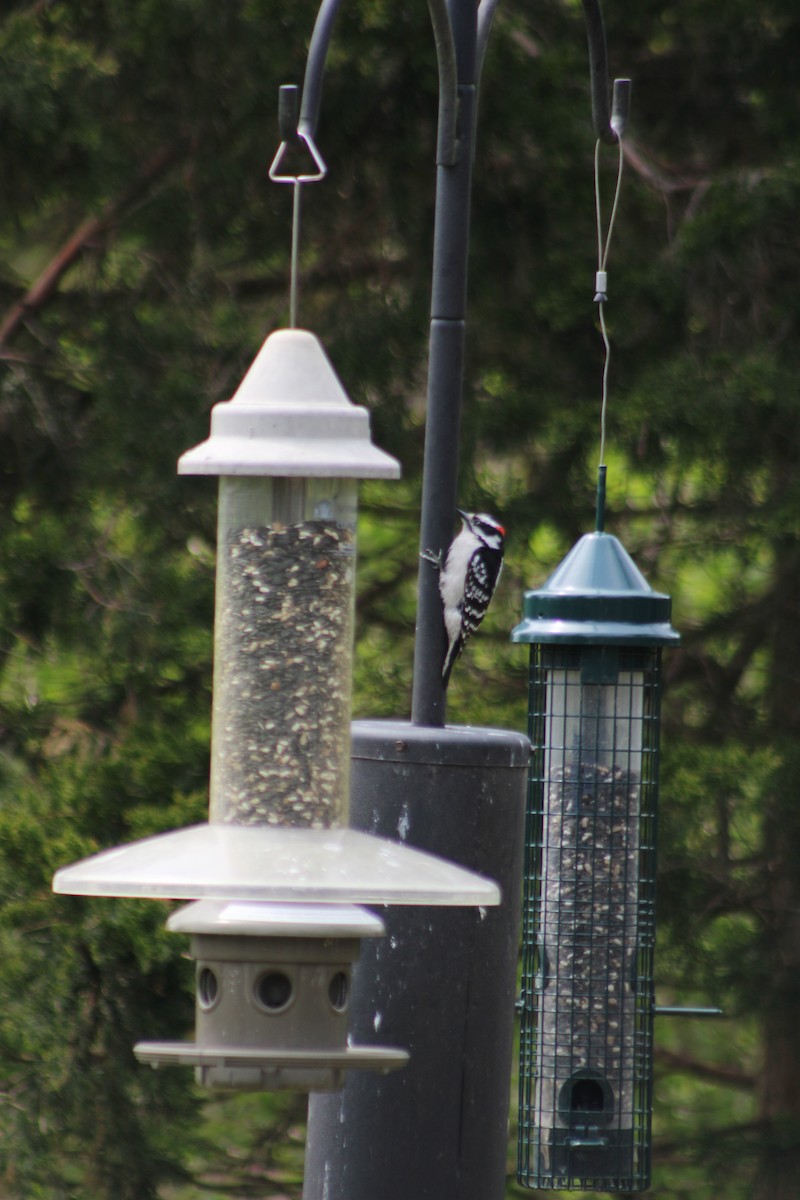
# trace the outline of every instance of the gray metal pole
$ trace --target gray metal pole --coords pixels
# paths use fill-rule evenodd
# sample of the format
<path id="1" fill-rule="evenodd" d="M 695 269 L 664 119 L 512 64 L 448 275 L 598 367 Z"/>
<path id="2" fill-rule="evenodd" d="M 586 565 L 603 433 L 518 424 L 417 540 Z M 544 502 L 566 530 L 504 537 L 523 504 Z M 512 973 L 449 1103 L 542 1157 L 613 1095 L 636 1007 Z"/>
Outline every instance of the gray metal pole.
<path id="1" fill-rule="evenodd" d="M 354 726 L 350 820 L 354 828 L 401 840 L 486 874 L 500 884 L 504 898 L 501 908 L 484 911 L 410 907 L 385 910 L 387 937 L 365 947 L 351 983 L 350 1036 L 368 1042 L 387 1037 L 411 1051 L 411 1064 L 396 1076 L 360 1079 L 352 1072 L 341 1094 L 310 1098 L 304 1197 L 313 1200 L 500 1200 L 504 1191 L 522 864 L 524 798 L 530 744 L 522 735 L 495 730 L 445 729 L 445 696 L 440 677 L 445 640 L 437 570 L 421 560 L 411 722 L 360 722 Z M 456 153 L 442 151 L 448 140 L 439 136 L 427 410 L 420 550 L 444 553 L 452 537 L 457 497 L 473 153 L 476 114 L 478 17 L 477 0 L 446 0 L 456 65 L 458 116 Z"/>
<path id="2" fill-rule="evenodd" d="M 459 106 L 457 160 L 453 165 L 438 164 L 437 173 L 427 407 L 420 538 L 420 552 L 445 552 L 453 535 L 457 494 L 465 328 L 471 189 L 477 88 L 476 71 L 477 11 L 475 0 L 447 0 L 456 54 Z M 412 704 L 412 723 L 440 727 L 445 723 L 446 707 L 440 672 L 446 646 L 437 571 L 427 560 L 420 561 Z"/>
<path id="3" fill-rule="evenodd" d="M 523 735 L 498 730 L 465 728 L 434 730 L 392 721 L 362 721 L 353 725 L 351 821 L 354 827 L 436 853 L 499 881 L 504 897 L 501 907 L 487 910 L 404 907 L 381 909 L 388 935 L 364 946 L 352 979 L 349 1017 L 353 1039 L 362 1044 L 388 1043 L 411 1050 L 410 1064 L 390 1077 L 350 1073 L 341 1093 L 310 1096 L 304 1200 L 501 1200 L 504 1192 L 520 905 L 524 801 L 530 744 Z"/>

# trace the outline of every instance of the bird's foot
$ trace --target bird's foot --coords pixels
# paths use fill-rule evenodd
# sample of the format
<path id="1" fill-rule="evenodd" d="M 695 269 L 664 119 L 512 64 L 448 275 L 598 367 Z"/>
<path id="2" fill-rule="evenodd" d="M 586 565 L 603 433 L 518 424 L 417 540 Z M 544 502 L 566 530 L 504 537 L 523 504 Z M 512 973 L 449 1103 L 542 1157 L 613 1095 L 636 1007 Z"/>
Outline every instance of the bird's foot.
<path id="1" fill-rule="evenodd" d="M 419 556 L 421 559 L 430 563 L 440 572 L 442 568 L 442 551 L 436 552 L 429 549 L 428 550 L 422 551 Z"/>

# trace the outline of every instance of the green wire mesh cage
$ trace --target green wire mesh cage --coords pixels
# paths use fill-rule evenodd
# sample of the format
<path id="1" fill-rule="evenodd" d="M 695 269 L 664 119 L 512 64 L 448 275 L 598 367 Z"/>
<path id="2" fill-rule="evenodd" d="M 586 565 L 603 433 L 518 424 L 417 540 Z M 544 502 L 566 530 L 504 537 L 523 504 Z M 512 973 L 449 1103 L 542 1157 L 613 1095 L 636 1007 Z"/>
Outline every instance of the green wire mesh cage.
<path id="1" fill-rule="evenodd" d="M 598 532 L 582 539 L 541 590 L 525 594 L 525 618 L 511 638 L 531 644 L 530 731 L 533 747 L 526 831 L 520 1078 L 518 1178 L 523 1185 L 539 1189 L 637 1191 L 649 1186 L 654 998 L 655 886 L 661 646 L 678 638 L 669 623 L 670 599 L 652 591 L 616 538 Z"/>

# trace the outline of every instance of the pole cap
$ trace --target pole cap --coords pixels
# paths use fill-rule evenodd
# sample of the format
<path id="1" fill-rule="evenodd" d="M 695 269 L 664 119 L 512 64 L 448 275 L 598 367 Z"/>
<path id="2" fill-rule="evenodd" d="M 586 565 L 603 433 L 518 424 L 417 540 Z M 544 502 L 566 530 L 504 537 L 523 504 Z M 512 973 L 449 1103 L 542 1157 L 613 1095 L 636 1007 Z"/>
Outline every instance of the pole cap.
<path id="1" fill-rule="evenodd" d="M 511 633 L 512 642 L 529 643 L 662 645 L 676 643 L 681 637 L 670 623 L 671 597 L 653 590 L 617 538 L 601 531 L 583 536 L 540 589 L 525 592 L 523 607 L 524 619 Z"/>
<path id="2" fill-rule="evenodd" d="M 351 402 L 318 339 L 309 331 L 288 328 L 270 334 L 231 400 L 219 403 L 212 408 L 210 438 L 180 456 L 178 474 L 242 476 L 399 478 L 400 464 L 371 443 L 369 411 Z"/>

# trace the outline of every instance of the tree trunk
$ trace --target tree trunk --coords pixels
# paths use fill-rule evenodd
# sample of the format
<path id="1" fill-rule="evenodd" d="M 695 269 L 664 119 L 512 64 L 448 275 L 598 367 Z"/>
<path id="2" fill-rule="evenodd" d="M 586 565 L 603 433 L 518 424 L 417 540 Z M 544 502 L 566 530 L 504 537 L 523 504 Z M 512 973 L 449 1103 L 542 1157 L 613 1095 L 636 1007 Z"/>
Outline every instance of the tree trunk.
<path id="1" fill-rule="evenodd" d="M 794 539 L 787 539 L 776 548 L 777 571 L 776 602 L 768 699 L 770 732 L 782 759 L 775 773 L 764 824 L 765 878 L 763 918 L 764 922 L 764 998 L 761 1012 L 763 1060 L 758 1092 L 759 1116 L 766 1130 L 753 1200 L 797 1200 L 800 1169 L 800 619 L 800 549 Z"/>

